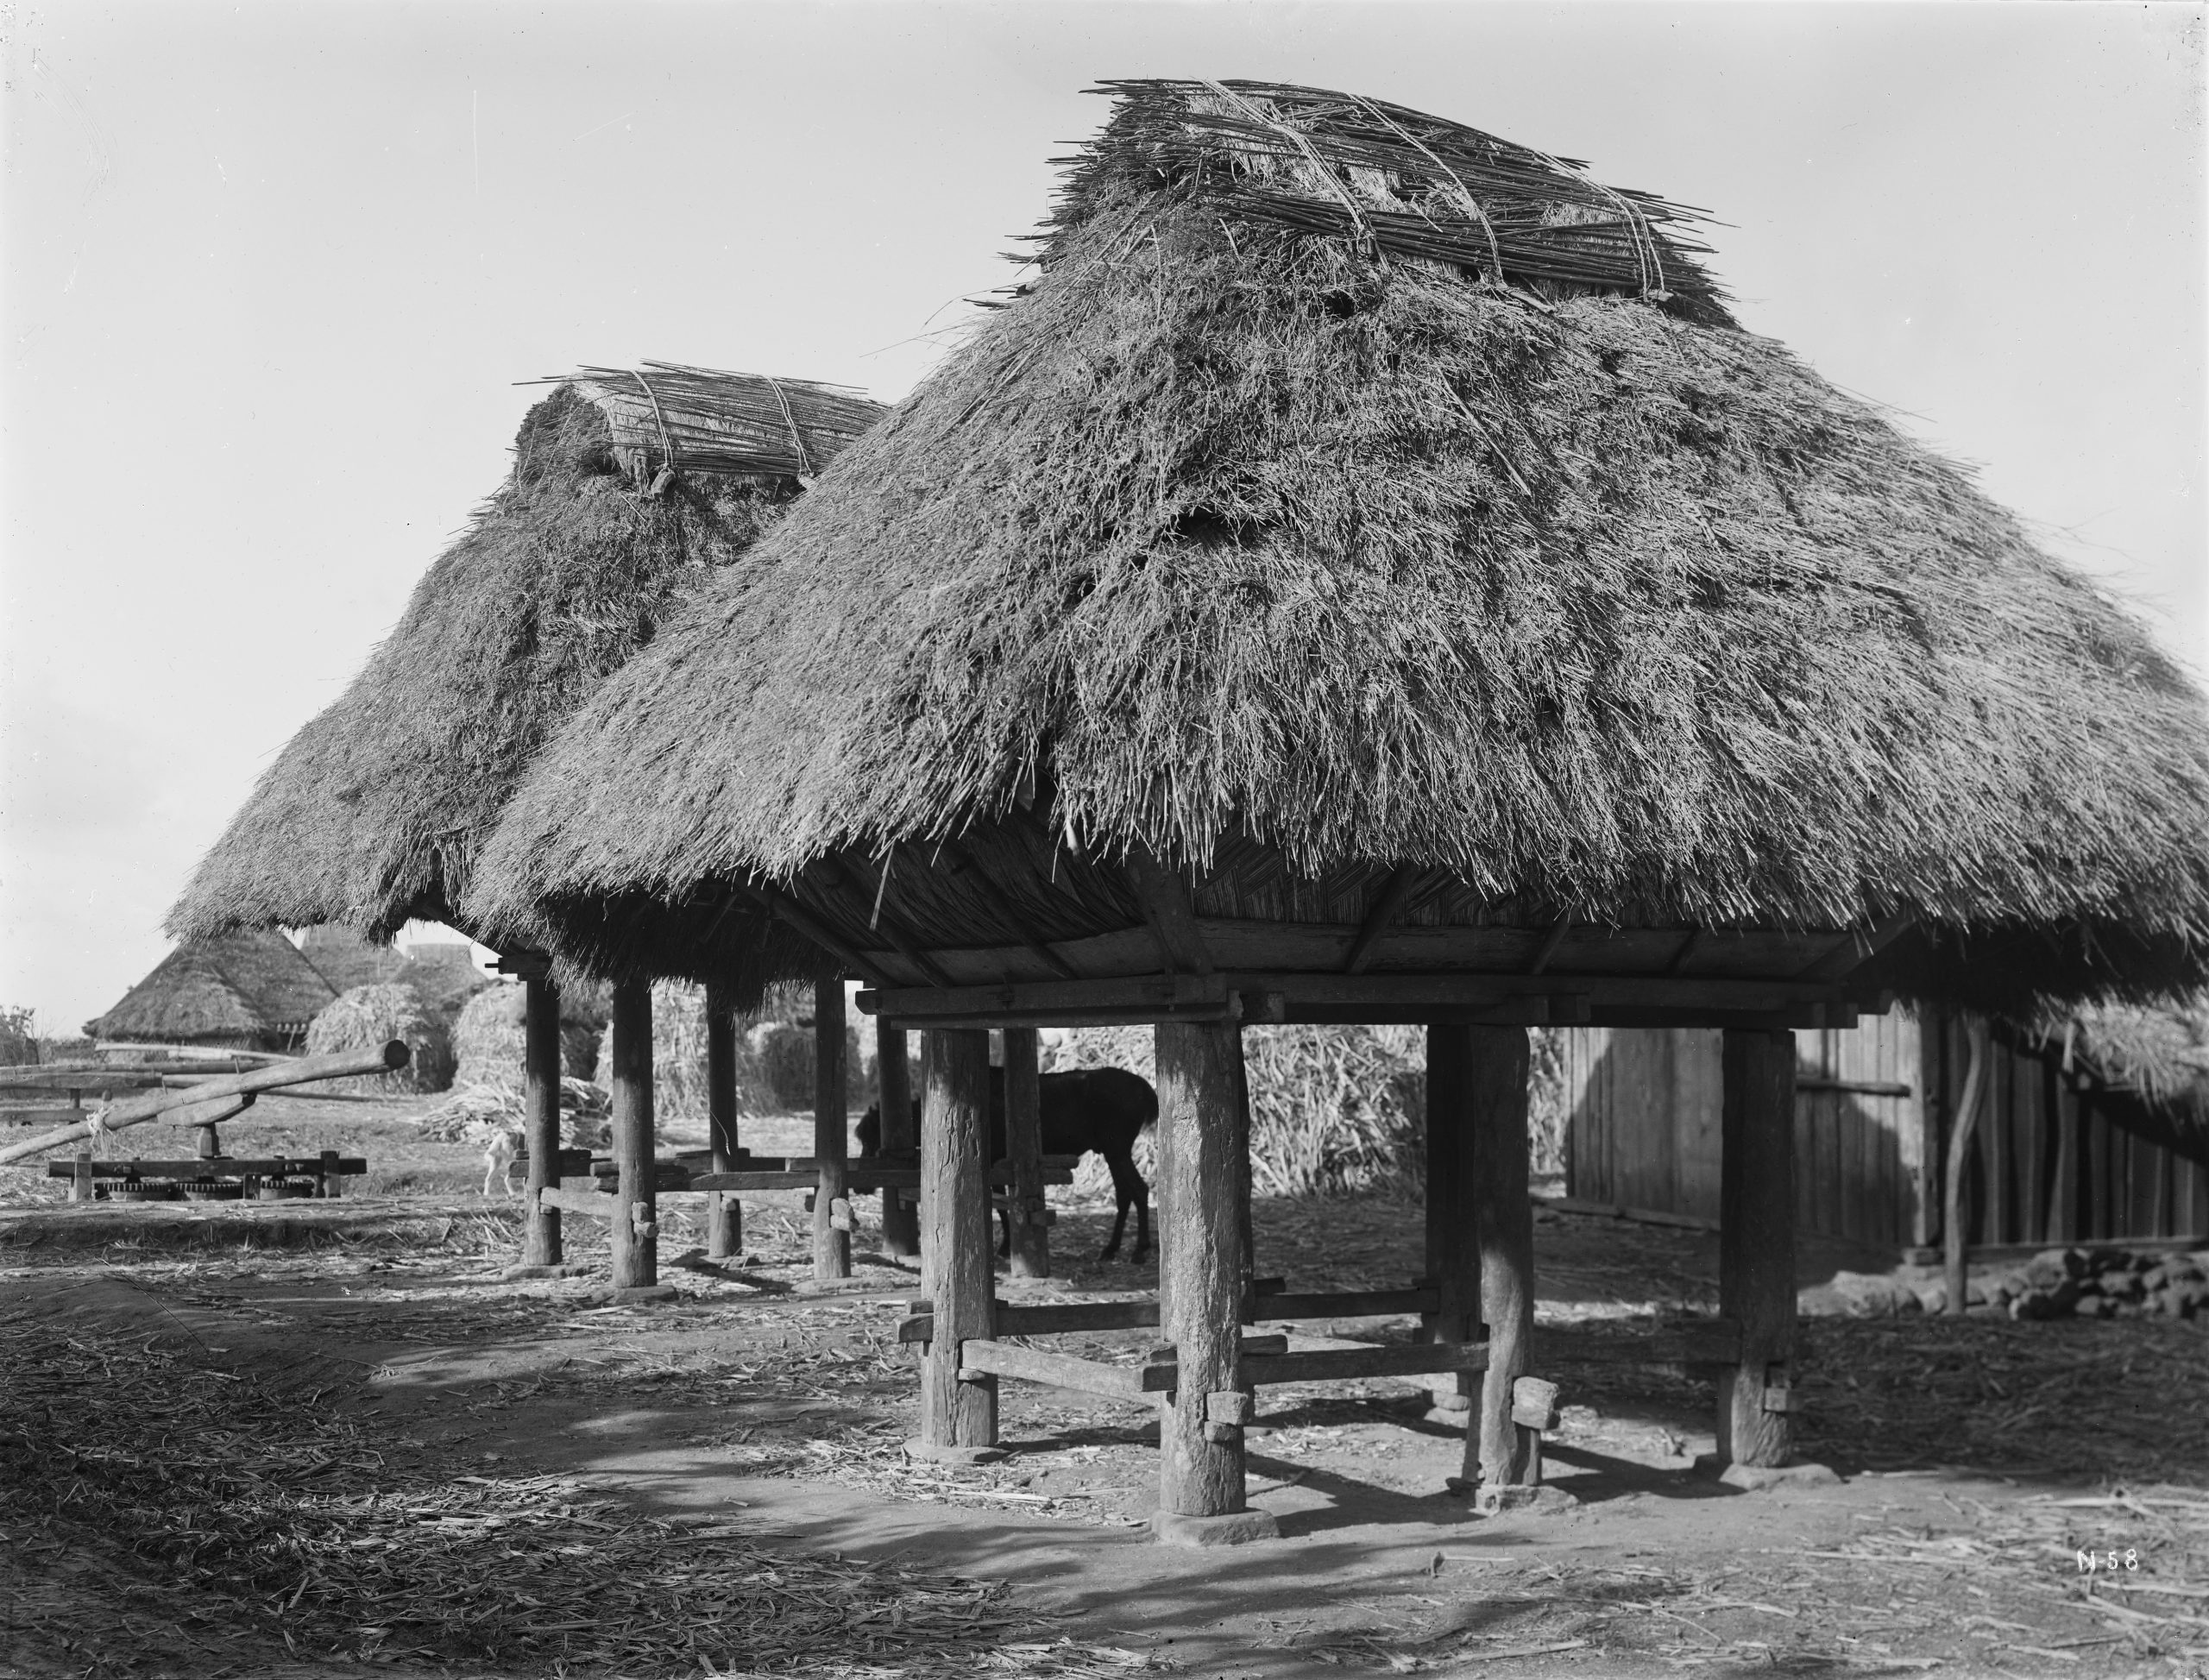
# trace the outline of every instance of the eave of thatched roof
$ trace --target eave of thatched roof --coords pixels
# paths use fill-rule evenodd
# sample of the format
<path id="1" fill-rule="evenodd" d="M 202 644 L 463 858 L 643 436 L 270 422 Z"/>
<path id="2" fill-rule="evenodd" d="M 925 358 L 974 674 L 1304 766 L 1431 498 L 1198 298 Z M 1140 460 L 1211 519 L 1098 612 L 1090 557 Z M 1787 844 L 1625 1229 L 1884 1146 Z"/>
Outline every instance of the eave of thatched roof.
<path id="1" fill-rule="evenodd" d="M 1878 970 L 1901 989 L 1992 1001 L 2193 983 L 2209 950 L 2209 728 L 2200 697 L 2127 613 L 2045 554 L 1962 473 L 1769 342 L 1728 325 L 1710 293 L 1539 282 L 1394 253 L 1359 205 L 1331 232 L 1213 188 L 1207 169 L 1295 197 L 1297 180 L 1206 151 L 1219 124 L 1184 87 L 1114 117 L 1049 231 L 1041 275 L 833 469 L 742 571 L 721 576 L 645 656 L 597 691 L 532 767 L 485 854 L 483 903 L 503 915 L 550 915 L 577 955 L 609 966 L 710 961 L 693 913 L 766 882 L 909 978 L 885 916 L 947 972 L 953 948 L 1103 940 L 1142 921 L 1116 860 L 1147 852 L 1187 874 L 1199 916 L 1326 924 L 1346 947 L 1403 865 L 1435 874 L 1409 920 L 1511 934 L 1511 960 L 1532 961 L 1546 927 L 1682 932 L 1636 959 L 1658 974 L 1694 960 L 1698 929 L 1833 931 L 1916 920 Z M 1334 170 L 1333 184 L 1448 217 L 1434 182 Z M 960 835 L 989 890 L 968 890 L 935 846 Z M 1320 104 L 1244 92 L 1287 129 Z M 1171 146 L 1155 137 L 1174 99 L 1193 115 Z"/>
<path id="2" fill-rule="evenodd" d="M 284 936 L 271 930 L 247 930 L 185 941 L 105 1014 L 85 1024 L 87 1035 L 106 1040 L 187 1041 L 282 1041 L 299 1035 L 316 1014 L 337 995 L 328 982 Z"/>
<path id="3" fill-rule="evenodd" d="M 528 757 L 584 695 L 648 641 L 673 604 L 739 557 L 799 493 L 801 469 L 819 469 L 883 411 L 839 387 L 650 364 L 625 393 L 611 369 L 585 369 L 532 408 L 519 430 L 513 472 L 419 585 L 401 620 L 345 694 L 291 740 L 196 873 L 169 920 L 179 937 L 235 928 L 339 922 L 381 940 L 414 917 L 469 927 L 468 887 L 475 854 Z M 639 402 L 666 422 L 648 446 L 639 441 Z M 678 442 L 671 474 L 664 439 Z"/>
<path id="4" fill-rule="evenodd" d="M 2067 1062 L 2084 1065 L 2105 1087 L 2133 1098 L 2139 1112 L 2116 1117 L 2131 1129 L 2193 1159 L 2209 1162 L 2209 991 L 2147 1004 L 2100 1003 L 2074 1010 L 2050 1010 L 2018 1032 L 2047 1046 L 2061 1045 Z"/>

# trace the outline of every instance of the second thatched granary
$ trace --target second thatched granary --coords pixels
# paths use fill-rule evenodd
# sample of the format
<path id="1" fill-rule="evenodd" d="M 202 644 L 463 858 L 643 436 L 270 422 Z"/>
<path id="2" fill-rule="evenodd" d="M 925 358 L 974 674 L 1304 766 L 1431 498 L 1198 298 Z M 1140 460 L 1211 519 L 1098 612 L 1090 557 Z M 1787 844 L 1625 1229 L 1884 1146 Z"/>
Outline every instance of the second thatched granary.
<path id="1" fill-rule="evenodd" d="M 1794 1028 L 1844 1025 L 1895 991 L 1986 1006 L 2198 983 L 2209 942 L 2209 733 L 2200 698 L 2130 616 L 2041 551 L 1959 470 L 1732 318 L 1676 205 L 1594 182 L 1578 166 L 1420 112 L 1341 93 L 1255 83 L 1115 84 L 1116 110 L 1069 176 L 1028 284 L 833 470 L 744 569 L 727 573 L 579 711 L 532 766 L 479 866 L 486 911 L 551 925 L 563 951 L 612 975 L 714 974 L 755 960 L 732 919 L 765 905 L 869 984 L 863 1004 L 925 1030 L 922 1453 L 990 1451 L 1000 1375 L 1168 1395 L 1160 1532 L 1196 1539 L 1265 1531 L 1243 1499 L 1243 1435 L 1255 1384 L 1394 1370 L 1479 1372 L 1465 1469 L 1492 1507 L 1532 1497 L 1552 1387 L 1532 1380 L 1526 1118 L 1528 1023 L 1719 1027 L 1724 1035 L 1722 1318 L 1696 1346 L 1720 1369 L 1720 1452 L 1751 1469 L 1790 1454 Z M 985 1027 L 1156 1022 L 1166 1356 L 1139 1370 L 1098 1366 L 1009 1340 L 1034 1321 L 992 1300 L 982 1195 Z M 1339 1301 L 1254 1292 L 1238 1026 L 1281 1020 L 1429 1022 L 1429 1277 L 1394 1304 L 1425 1314 L 1427 1344 L 1281 1353 L 1241 1323 L 1341 1310 Z"/>
<path id="2" fill-rule="evenodd" d="M 539 1189 L 556 1182 L 559 1039 L 557 987 L 526 924 L 489 940 L 473 899 L 476 854 L 531 757 L 594 688 L 650 641 L 676 605 L 735 564 L 829 462 L 884 411 L 856 392 L 816 383 L 651 362 L 634 371 L 589 368 L 561 379 L 522 420 L 510 475 L 418 585 L 400 620 L 345 693 L 292 739 L 205 859 L 169 917 L 171 932 L 186 940 L 236 930 L 334 922 L 381 941 L 413 919 L 440 922 L 505 950 L 532 985 L 532 1173 Z M 808 972 L 812 947 L 761 924 L 750 936 L 773 972 Z M 528 1224 L 528 1255 L 539 1264 L 558 1260 L 558 1211 L 549 1205 Z M 758 968 L 737 964 L 722 977 L 757 992 Z"/>

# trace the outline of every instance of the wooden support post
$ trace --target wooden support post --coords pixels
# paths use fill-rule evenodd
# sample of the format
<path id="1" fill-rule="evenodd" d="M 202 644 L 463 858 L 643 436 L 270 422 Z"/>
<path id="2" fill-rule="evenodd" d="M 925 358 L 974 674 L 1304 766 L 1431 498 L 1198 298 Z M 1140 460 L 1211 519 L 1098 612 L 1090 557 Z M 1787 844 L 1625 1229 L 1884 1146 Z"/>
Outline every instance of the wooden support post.
<path id="1" fill-rule="evenodd" d="M 1439 1022 L 1426 1028 L 1425 1101 L 1425 1273 L 1438 1295 L 1436 1308 L 1421 1318 L 1426 1341 L 1462 1344 L 1480 1339 L 1481 1271 L 1470 1161 L 1472 1121 L 1469 1110 L 1471 1028 Z M 1449 1388 L 1432 1391 L 1437 1406 L 1462 1416 L 1472 1411 L 1474 1386 L 1470 1373 L 1456 1373 Z M 1465 1476 L 1470 1480 L 1476 1473 L 1477 1431 L 1473 1432 Z"/>
<path id="2" fill-rule="evenodd" d="M 1155 1029 L 1160 1110 L 1157 1182 L 1161 1248 L 1160 1306 L 1161 1330 L 1177 1351 L 1176 1387 L 1161 1413 L 1161 1506 L 1153 1522 L 1159 1538 L 1174 1543 L 1208 1544 L 1271 1537 L 1279 1532 L 1270 1514 L 1247 1509 L 1244 1493 L 1243 1399 L 1249 1392 L 1242 1376 L 1239 1318 L 1250 1268 L 1245 1250 L 1249 1190 L 1248 1130 L 1240 1030 L 1234 1023 L 1160 1023 Z"/>
<path id="3" fill-rule="evenodd" d="M 654 1154 L 652 1013 L 649 985 L 641 979 L 616 982 L 612 989 L 611 1031 L 613 1148 L 617 1173 L 616 1205 L 609 1223 L 613 1285 L 616 1289 L 648 1288 L 657 1285 L 656 1169 Z"/>
<path id="4" fill-rule="evenodd" d="M 1465 1027 L 1465 1103 L 1470 1119 L 1470 1180 L 1476 1223 L 1482 1318 L 1487 1325 L 1489 1355 L 1476 1406 L 1477 1427 L 1468 1431 L 1468 1469 L 1477 1469 L 1477 1498 L 1491 1508 L 1522 1499 L 1541 1482 L 1540 1431 L 1514 1420 L 1514 1387 L 1530 1371 L 1534 1303 L 1532 1209 L 1529 1192 L 1528 1086 L 1530 1050 L 1525 1028 Z"/>
<path id="5" fill-rule="evenodd" d="M 524 1212 L 523 1264 L 532 1266 L 557 1266 L 563 1259 L 562 1215 L 557 1206 L 540 1203 L 543 1192 L 557 1187 L 561 1129 L 561 1078 L 560 1001 L 557 983 L 547 972 L 525 979 L 524 1106 L 524 1142 L 529 1159 Z"/>
<path id="6" fill-rule="evenodd" d="M 879 1148 L 884 1154 L 904 1159 L 918 1148 L 913 1121 L 910 1073 L 905 1031 L 902 1024 L 878 1018 L 876 1023 L 878 1054 L 878 1087 L 881 1123 Z M 920 1255 L 918 1214 L 911 1196 L 885 1186 L 882 1199 L 883 1251 L 892 1258 L 913 1259 Z"/>
<path id="7" fill-rule="evenodd" d="M 1791 1032 L 1728 1029 L 1724 1034 L 1720 1254 L 1720 1314 L 1740 1324 L 1740 1363 L 1721 1370 L 1716 1418 L 1717 1456 L 1725 1466 L 1779 1467 L 1787 1463 L 1794 1444 L 1788 1384 L 1796 1326 L 1795 1241 L 1795 1041 Z"/>
<path id="8" fill-rule="evenodd" d="M 735 1039 L 736 1011 L 726 987 L 709 983 L 706 990 L 706 1042 L 708 1144 L 713 1172 L 735 1171 L 739 1135 Z M 733 1192 L 708 1192 L 706 1203 L 707 1255 L 714 1260 L 740 1257 L 743 1243 L 741 1202 Z"/>
<path id="9" fill-rule="evenodd" d="M 815 1155 L 819 1162 L 819 1180 L 812 1217 L 813 1274 L 819 1280 L 841 1280 L 851 1276 L 851 1208 L 848 1188 L 849 1122 L 846 1104 L 846 1011 L 841 977 L 817 981 L 815 986 Z"/>
<path id="10" fill-rule="evenodd" d="M 1039 1034 L 1035 1028 L 1006 1028 L 1004 1035 L 1004 1069 L 1005 1085 L 1005 1151 L 1011 1177 L 1009 1198 L 1010 1228 L 1010 1272 L 1014 1277 L 1042 1278 L 1050 1276 L 1048 1228 L 1042 1216 L 1046 1206 L 1042 1172 L 1040 1111 Z"/>
<path id="11" fill-rule="evenodd" d="M 195 1155 L 199 1159 L 217 1159 L 221 1155 L 221 1147 L 217 1124 L 211 1121 L 196 1124 Z"/>
<path id="12" fill-rule="evenodd" d="M 92 1157 L 89 1153 L 79 1152 L 74 1157 L 68 1199 L 72 1202 L 91 1202 L 94 1198 L 94 1184 L 91 1169 Z"/>
<path id="13" fill-rule="evenodd" d="M 933 1332 L 922 1362 L 921 1437 L 908 1444 L 909 1455 L 937 1462 L 974 1463 L 998 1456 L 996 1377 L 978 1373 L 972 1381 L 960 1381 L 960 1343 L 967 1340 L 993 1340 L 993 1273 L 987 1183 L 989 1081 L 986 1032 L 978 1029 L 943 1029 L 922 1033 L 923 1110 L 920 1141 L 922 1282 L 933 1312 Z"/>
<path id="14" fill-rule="evenodd" d="M 1943 1230 L 1946 1312 L 1959 1316 L 1967 1310 L 1967 1218 L 1965 1203 L 1965 1184 L 1971 1143 L 1988 1081 L 1991 1060 L 1988 1028 L 1985 1016 L 1973 1014 L 1964 1019 L 1968 1059 L 1965 1083 L 1950 1135 L 1946 1161 Z"/>

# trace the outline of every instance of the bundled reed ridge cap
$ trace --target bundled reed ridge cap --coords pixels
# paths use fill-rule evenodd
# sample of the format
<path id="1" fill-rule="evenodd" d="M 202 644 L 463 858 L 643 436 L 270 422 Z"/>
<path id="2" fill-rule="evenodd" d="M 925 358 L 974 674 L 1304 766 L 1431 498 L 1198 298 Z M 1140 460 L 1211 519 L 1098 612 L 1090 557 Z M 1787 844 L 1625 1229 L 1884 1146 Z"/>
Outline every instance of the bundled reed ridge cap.
<path id="1" fill-rule="evenodd" d="M 1708 213 L 1637 189 L 1614 188 L 1594 179 L 1583 161 L 1552 155 L 1425 112 L 1355 94 L 1265 81 L 1111 80 L 1091 91 L 1115 97 L 1118 106 L 1101 135 L 1075 159 L 1045 240 L 1048 263 L 1066 232 L 1088 220 L 1099 204 L 1126 186 L 1187 195 L 1211 207 L 1309 236 L 1350 238 L 1372 250 L 1451 264 L 1491 281 L 1618 291 L 1711 324 L 1731 324 L 1720 291 L 1697 260 L 1709 250 L 1688 228 Z"/>
<path id="2" fill-rule="evenodd" d="M 785 475 L 810 481 L 842 449 L 887 413 L 887 409 L 852 387 L 646 360 L 635 370 L 589 366 L 538 382 L 567 384 L 597 405 L 605 417 L 617 452 L 631 459 L 636 476 L 655 475 L 663 469 L 757 476 Z"/>

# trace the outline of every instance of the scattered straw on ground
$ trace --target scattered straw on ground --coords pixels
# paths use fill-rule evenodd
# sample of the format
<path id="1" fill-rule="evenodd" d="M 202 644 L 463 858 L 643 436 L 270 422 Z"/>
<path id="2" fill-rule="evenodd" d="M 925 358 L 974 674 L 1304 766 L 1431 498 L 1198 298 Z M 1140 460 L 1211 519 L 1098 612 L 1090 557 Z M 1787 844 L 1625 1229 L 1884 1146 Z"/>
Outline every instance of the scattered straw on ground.
<path id="1" fill-rule="evenodd" d="M 418 1479 L 387 1465 L 361 1429 L 328 1408 L 110 1330 L 14 1313 L 0 1319 L 0 1534 L 12 1556 L 78 1565 L 102 1556 L 138 1593 L 168 1596 L 180 1621 L 218 1619 L 242 1634 L 279 1639 L 299 1656 L 575 1673 L 793 1671 L 821 1674 L 944 1674 L 981 1668 L 1050 1675 L 1100 1675 L 1144 1666 L 1144 1658 L 1104 1647 L 1033 1642 L 1034 1614 L 1013 1609 L 999 1588 L 948 1576 L 777 1548 L 770 1534 L 731 1521 L 648 1520 L 561 1477 Z M 7 1615 L 9 1642 L 50 1660 L 66 1649 L 75 1672 L 124 1672 L 141 1661 L 139 1639 L 98 1593 L 52 1569 L 28 1573 Z"/>

